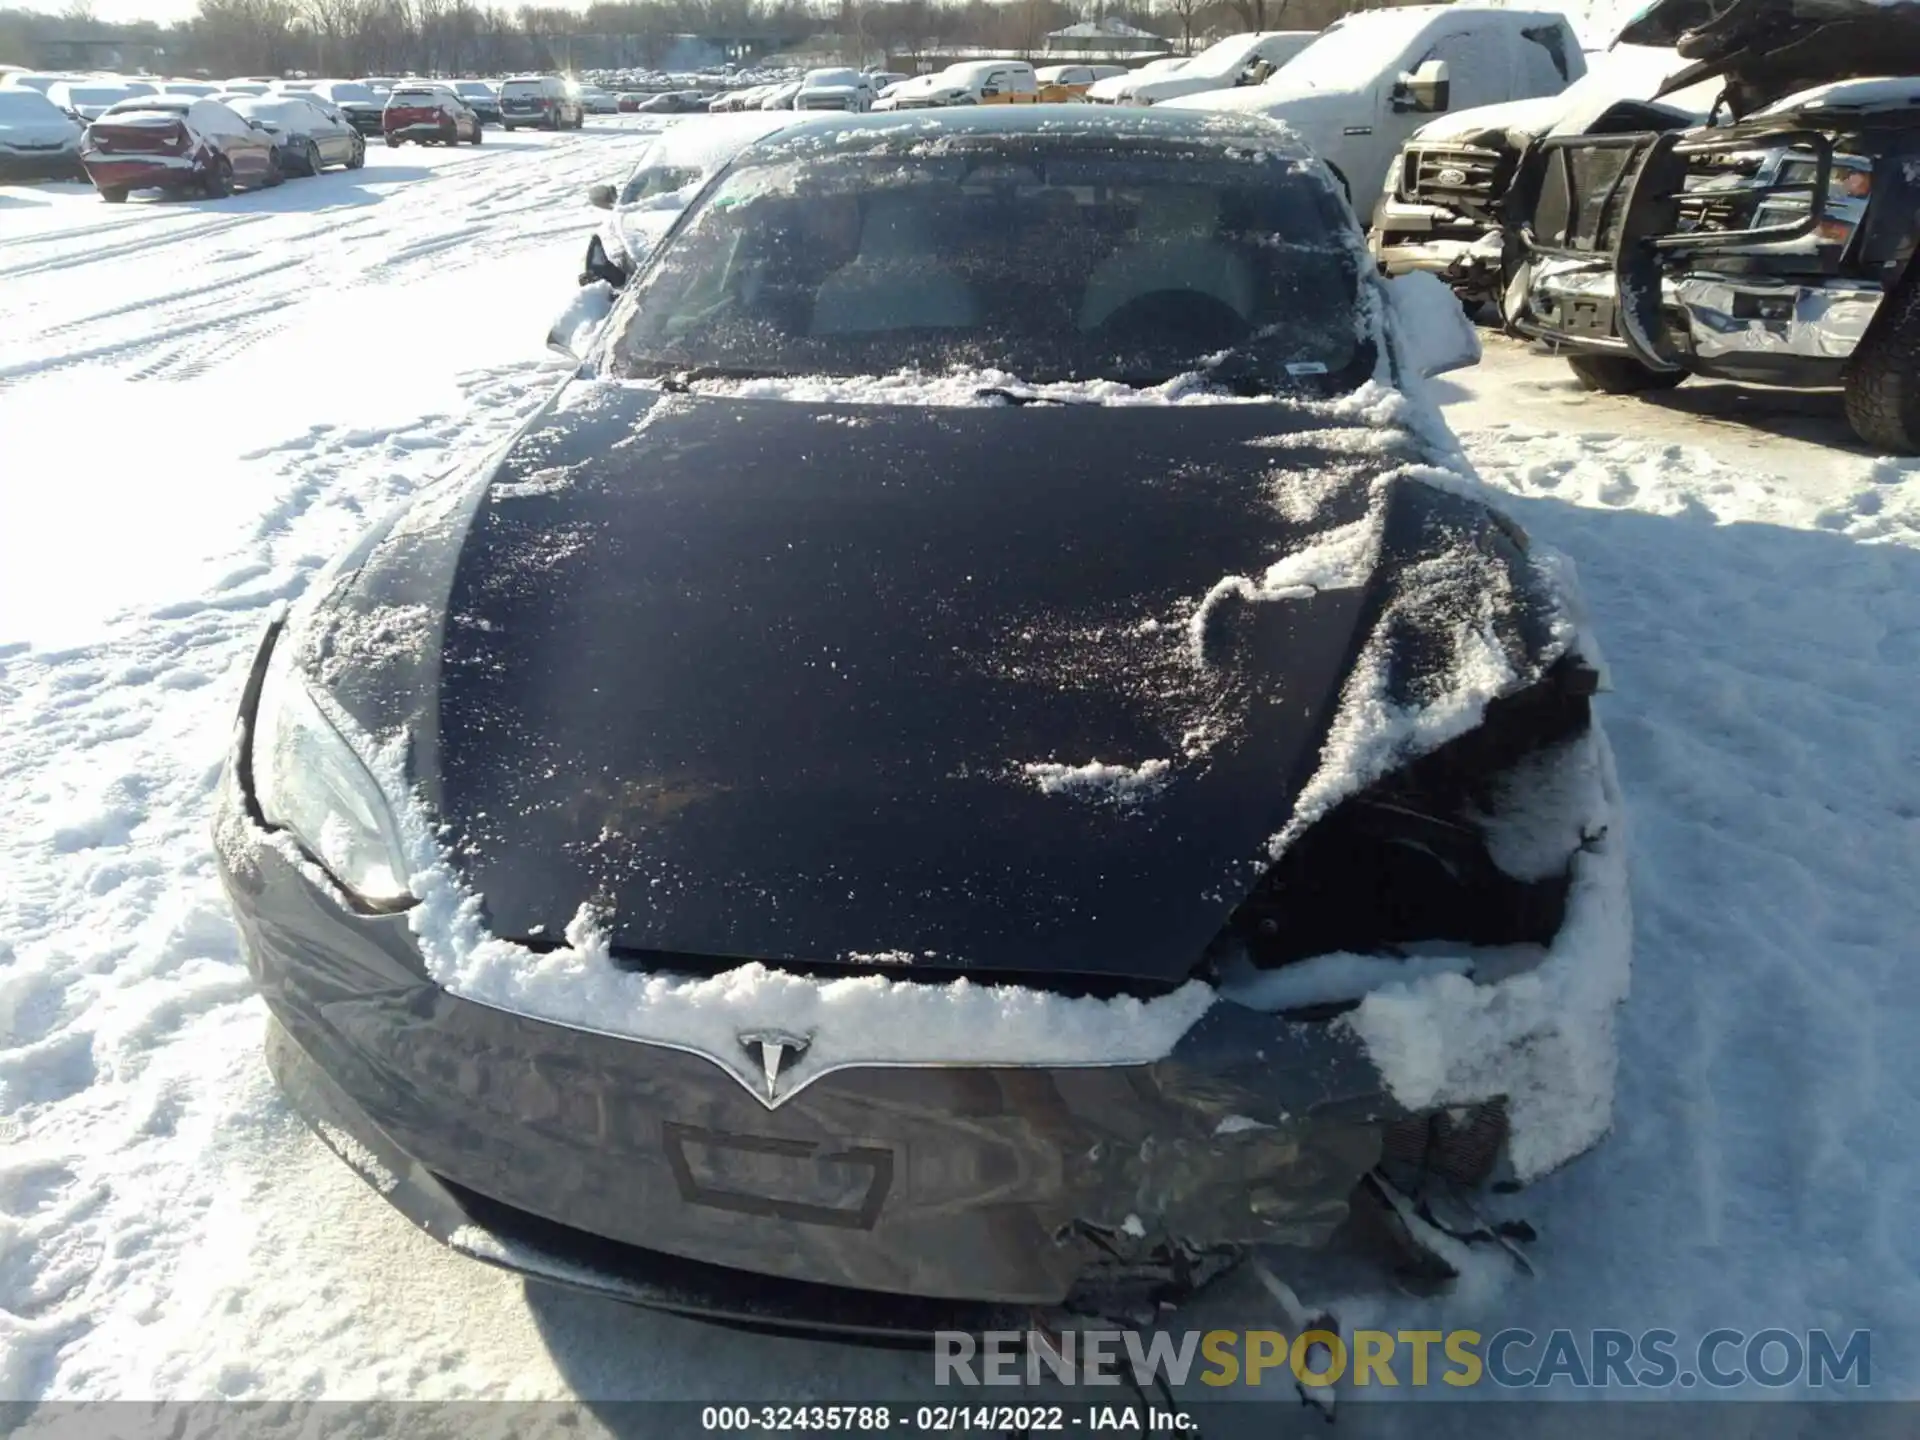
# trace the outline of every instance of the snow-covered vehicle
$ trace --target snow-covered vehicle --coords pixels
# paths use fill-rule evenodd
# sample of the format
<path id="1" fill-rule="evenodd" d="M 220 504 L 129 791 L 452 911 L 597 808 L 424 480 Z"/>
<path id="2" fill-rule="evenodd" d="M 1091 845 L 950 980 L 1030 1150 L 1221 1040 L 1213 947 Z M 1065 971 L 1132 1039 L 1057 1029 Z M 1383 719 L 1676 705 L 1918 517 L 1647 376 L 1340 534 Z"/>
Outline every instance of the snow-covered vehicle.
<path id="1" fill-rule="evenodd" d="M 72 118 L 84 124 L 99 118 L 106 110 L 121 100 L 156 93 L 155 86 L 144 82 L 107 81 L 95 79 L 82 81 L 60 81 L 50 86 L 46 93 L 48 99 Z"/>
<path id="2" fill-rule="evenodd" d="M 1262 113 L 1286 123 L 1335 171 L 1359 216 L 1370 216 L 1390 161 L 1414 130 L 1439 115 L 1504 101 L 1557 93 L 1585 73 L 1585 58 L 1566 15 L 1559 12 L 1462 3 L 1406 6 L 1352 13 L 1333 23 L 1288 64 L 1262 84 L 1209 91 L 1159 102 L 1182 109 Z"/>
<path id="3" fill-rule="evenodd" d="M 1705 123 L 1721 91 L 1716 80 L 1655 102 L 1652 97 L 1688 62 L 1670 48 L 1618 44 L 1593 60 L 1586 74 L 1563 92 L 1453 112 L 1418 129 L 1389 167 L 1368 235 L 1374 255 L 1388 275 L 1422 269 L 1439 275 L 1466 301 L 1475 305 L 1498 298 L 1518 248 L 1506 227 L 1507 194 L 1534 143 L 1555 133 L 1596 135 Z"/>
<path id="4" fill-rule="evenodd" d="M 581 86 L 576 93 L 584 112 L 588 114 L 603 115 L 618 113 L 618 100 L 614 94 L 598 86 Z"/>
<path id="5" fill-rule="evenodd" d="M 961 61 L 933 74 L 919 76 L 892 87 L 872 108 L 879 110 L 912 110 L 962 105 L 994 105 L 1038 102 L 1039 85 L 1032 65 L 1022 60 Z"/>
<path id="6" fill-rule="evenodd" d="M 1601 675 L 1565 566 L 1493 507 L 1418 380 L 1478 355 L 1457 303 L 1432 276 L 1380 278 L 1327 170 L 1265 119 L 1076 107 L 839 117 L 754 141 L 700 195 L 560 390 L 488 465 L 429 486 L 340 558 L 266 636 L 246 685 L 216 808 L 215 849 L 271 1019 L 268 1063 L 323 1140 L 431 1234 L 473 1257 L 688 1313 L 875 1332 L 1016 1327 L 1045 1316 L 1152 1314 L 1254 1257 L 1286 1276 L 1362 1214 L 1438 1265 L 1439 1232 L 1482 1181 L 1528 1182 L 1595 1143 L 1609 1124 L 1613 1014 L 1627 979 L 1625 870 L 1607 747 L 1589 709 Z"/>
<path id="7" fill-rule="evenodd" d="M 1262 83 L 1318 37 L 1314 31 L 1275 31 L 1238 34 L 1221 39 L 1185 61 L 1178 69 L 1162 74 L 1124 73 L 1092 86 L 1085 93 L 1095 103 L 1150 105 L 1181 96 Z"/>
<path id="8" fill-rule="evenodd" d="M 751 111 L 694 125 L 684 124 L 665 129 L 641 155 L 623 183 L 590 186 L 586 196 L 590 204 L 611 212 L 589 242 L 580 281 L 583 286 L 602 280 L 618 290 L 638 270 L 704 184 L 745 146 L 764 136 L 801 122 L 794 112 Z"/>
<path id="9" fill-rule="evenodd" d="M 585 112 L 578 97 L 569 83 L 556 75 L 522 75 L 509 78 L 501 83 L 499 93 L 503 129 L 510 132 L 521 126 L 535 126 L 552 130 L 583 127 Z"/>
<path id="10" fill-rule="evenodd" d="M 1894 452 L 1920 454 L 1920 274 L 1913 266 L 1920 219 L 1920 8 L 1861 0 L 1821 0 L 1819 6 L 1660 0 L 1621 32 L 1626 43 L 1675 46 L 1691 63 L 1666 83 L 1673 90 L 1715 79 L 1724 82 L 1724 100 L 1713 124 L 1547 139 L 1534 186 L 1515 200 L 1525 260 L 1505 294 L 1508 321 L 1516 330 L 1555 346 L 1587 387 L 1616 393 L 1665 389 L 1693 375 L 1792 388 L 1841 388 L 1849 422 L 1865 442 Z"/>
<path id="11" fill-rule="evenodd" d="M 363 136 L 382 134 L 385 95 L 362 82 L 339 80 L 321 80 L 312 83 L 307 92 L 334 105 Z"/>
<path id="12" fill-rule="evenodd" d="M 264 129 L 278 150 L 281 169 L 289 175 L 315 176 L 324 168 L 335 164 L 351 170 L 363 167 L 365 159 L 365 138 L 326 100 L 297 93 L 272 93 L 258 97 L 240 96 L 222 97 L 222 103 L 246 120 Z"/>
<path id="13" fill-rule="evenodd" d="M 90 179 L 105 202 L 122 203 L 131 190 L 197 191 L 214 199 L 231 193 L 235 186 L 253 188 L 277 186 L 284 178 L 278 151 L 270 135 L 216 100 L 183 96 L 137 96 L 116 103 L 88 128 L 80 156 Z"/>
<path id="14" fill-rule="evenodd" d="M 792 110 L 802 82 L 794 80 L 769 87 L 758 103 L 758 108 L 762 110 Z"/>
<path id="15" fill-rule="evenodd" d="M 793 104 L 794 110 L 821 110 L 863 113 L 872 107 L 874 97 L 874 89 L 868 77 L 856 69 L 841 67 L 809 70 L 803 78 Z"/>
<path id="16" fill-rule="evenodd" d="M 84 173 L 80 156 L 83 128 L 38 91 L 28 86 L 0 87 L 0 184 L 25 180 L 77 178 Z"/>
<path id="17" fill-rule="evenodd" d="M 450 83 L 451 87 L 460 98 L 483 123 L 500 124 L 502 119 L 497 87 L 490 82 L 478 80 L 457 80 Z"/>

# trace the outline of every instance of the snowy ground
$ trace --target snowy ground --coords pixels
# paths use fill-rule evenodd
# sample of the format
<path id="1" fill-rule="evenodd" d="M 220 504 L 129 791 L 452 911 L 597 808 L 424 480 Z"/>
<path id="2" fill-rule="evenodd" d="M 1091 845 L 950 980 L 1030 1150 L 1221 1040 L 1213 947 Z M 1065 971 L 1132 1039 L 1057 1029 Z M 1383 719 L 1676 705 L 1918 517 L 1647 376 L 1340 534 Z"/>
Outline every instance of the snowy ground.
<path id="1" fill-rule="evenodd" d="M 0 1294 L 0 1397 L 678 1397 L 854 1400 L 926 1389 L 921 1357 L 747 1336 L 523 1285 L 425 1241 L 309 1137 L 274 1095 L 259 1057 L 262 1022 L 213 873 L 207 809 L 242 670 L 269 603 L 289 596 L 383 504 L 499 440 L 563 373 L 540 346 L 596 218 L 580 191 L 621 171 L 641 142 L 628 126 L 599 122 L 577 135 L 490 136 L 480 150 L 372 152 L 369 168 L 220 202 L 102 204 L 79 187 L 0 188 Z M 1540 1274 L 1391 1316 L 1482 1328 L 1873 1329 L 1875 1394 L 1920 1396 L 1920 1236 L 1905 1212 L 1920 1187 L 1920 990 L 1912 981 L 1920 897 L 1920 468 L 1856 453 L 1831 402 L 1692 385 L 1652 403 L 1581 395 L 1558 365 L 1494 340 L 1483 368 L 1448 381 L 1451 420 L 1526 527 L 1578 561 L 1618 688 L 1603 704 L 1633 816 L 1637 950 L 1614 1137 L 1528 1197 Z"/>

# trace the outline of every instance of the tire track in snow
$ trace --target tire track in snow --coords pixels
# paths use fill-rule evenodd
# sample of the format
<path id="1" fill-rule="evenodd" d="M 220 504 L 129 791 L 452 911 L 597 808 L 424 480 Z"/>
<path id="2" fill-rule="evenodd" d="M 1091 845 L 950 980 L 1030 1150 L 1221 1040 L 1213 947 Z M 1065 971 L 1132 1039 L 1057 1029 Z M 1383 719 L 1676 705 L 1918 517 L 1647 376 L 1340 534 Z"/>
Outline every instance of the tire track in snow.
<path id="1" fill-rule="evenodd" d="M 0 811 L 10 818 L 0 837 L 0 1163 L 0 1396 L 29 1399 L 58 1392 L 65 1353 L 100 1328 L 134 1320 L 175 1288 L 182 1249 L 207 1241 L 207 1206 L 235 1149 L 288 1144 L 296 1135 L 259 1073 L 260 1013 L 216 879 L 208 837 L 209 807 L 236 694 L 268 604 L 298 595 L 326 555 L 423 476 L 479 458 L 545 398 L 560 371 L 540 362 L 468 375 L 463 409 L 384 429 L 324 431 L 256 454 L 255 461 L 272 478 L 254 534 L 200 593 L 129 612 L 97 643 L 50 653 L 15 647 L 0 657 Z"/>

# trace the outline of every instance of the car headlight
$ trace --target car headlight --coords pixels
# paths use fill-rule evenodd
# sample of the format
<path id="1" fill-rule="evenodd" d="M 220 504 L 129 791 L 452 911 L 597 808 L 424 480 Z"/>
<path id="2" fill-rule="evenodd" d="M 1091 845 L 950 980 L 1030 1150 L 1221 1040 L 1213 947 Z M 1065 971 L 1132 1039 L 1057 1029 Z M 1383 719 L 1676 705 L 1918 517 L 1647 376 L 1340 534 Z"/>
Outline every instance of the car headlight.
<path id="1" fill-rule="evenodd" d="M 283 633 L 262 688 L 254 732 L 252 767 L 256 798 L 266 822 L 291 833 L 343 888 L 375 908 L 392 908 L 410 901 L 409 872 L 391 807 L 374 776 L 332 722 L 290 659 L 291 647 Z"/>

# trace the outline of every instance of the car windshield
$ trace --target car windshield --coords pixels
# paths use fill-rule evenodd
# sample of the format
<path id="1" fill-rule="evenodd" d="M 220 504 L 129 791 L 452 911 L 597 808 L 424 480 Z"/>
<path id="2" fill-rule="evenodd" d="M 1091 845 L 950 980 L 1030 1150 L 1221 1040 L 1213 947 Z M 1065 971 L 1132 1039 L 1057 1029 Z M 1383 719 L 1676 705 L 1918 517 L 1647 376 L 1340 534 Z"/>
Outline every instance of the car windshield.
<path id="1" fill-rule="evenodd" d="M 464 96 L 490 96 L 492 92 L 486 85 L 476 82 L 465 82 L 454 86 L 458 93 Z"/>
<path id="2" fill-rule="evenodd" d="M 75 105 L 110 105 L 137 93 L 129 87 L 70 87 L 64 92 L 68 102 Z"/>
<path id="3" fill-rule="evenodd" d="M 370 87 L 355 83 L 342 83 L 320 87 L 320 92 L 327 95 L 336 102 L 376 102 L 378 98 Z"/>
<path id="4" fill-rule="evenodd" d="M 1371 354 L 1357 321 L 1355 253 L 1326 182 L 1296 158 L 1155 139 L 1041 135 L 975 145 L 962 135 L 915 147 L 895 144 L 821 158 L 774 153 L 737 162 L 693 209 L 643 277 L 612 355 L 616 372 L 637 376 L 677 374 L 853 375 L 994 368 L 1037 383 L 1102 379 L 1150 385 L 1203 368 L 1252 390 L 1350 388 L 1372 372 Z"/>
<path id="5" fill-rule="evenodd" d="M 39 93 L 28 88 L 0 88 L 0 123 L 55 120 L 61 118 L 58 108 Z"/>

